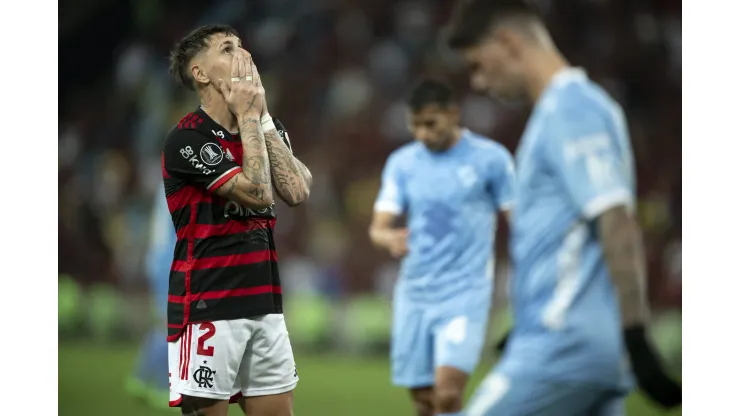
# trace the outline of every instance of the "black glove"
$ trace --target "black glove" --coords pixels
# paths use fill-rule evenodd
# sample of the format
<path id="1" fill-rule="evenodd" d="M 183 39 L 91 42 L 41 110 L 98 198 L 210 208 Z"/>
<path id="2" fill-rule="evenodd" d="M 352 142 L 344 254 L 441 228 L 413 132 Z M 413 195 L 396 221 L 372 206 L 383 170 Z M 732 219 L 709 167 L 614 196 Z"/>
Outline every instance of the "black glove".
<path id="1" fill-rule="evenodd" d="M 672 408 L 680 405 L 682 401 L 682 387 L 668 375 L 662 368 L 659 357 L 655 353 L 647 340 L 644 327 L 640 325 L 624 330 L 624 338 L 629 354 L 633 372 L 640 388 L 649 398 L 666 408 Z"/>
<path id="2" fill-rule="evenodd" d="M 289 138 L 288 133 L 281 121 L 275 117 L 273 117 L 273 122 L 282 140 L 292 153 L 292 147 Z"/>
<path id="3" fill-rule="evenodd" d="M 503 353 L 508 342 L 509 336 L 510 336 L 511 330 L 510 330 L 505 333 L 505 335 L 496 343 L 495 347 L 495 351 L 499 354 Z"/>

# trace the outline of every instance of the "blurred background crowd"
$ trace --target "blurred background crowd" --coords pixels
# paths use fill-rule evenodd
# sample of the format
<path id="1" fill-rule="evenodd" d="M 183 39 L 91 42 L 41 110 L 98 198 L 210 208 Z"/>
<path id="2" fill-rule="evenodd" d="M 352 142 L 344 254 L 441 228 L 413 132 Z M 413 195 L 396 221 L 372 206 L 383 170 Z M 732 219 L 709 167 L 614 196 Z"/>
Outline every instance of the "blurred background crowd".
<path id="1" fill-rule="evenodd" d="M 198 25 L 227 22 L 237 29 L 259 68 L 266 87 L 270 112 L 286 124 L 296 155 L 311 169 L 315 182 L 309 203 L 296 209 L 278 206 L 277 244 L 286 296 L 318 298 L 337 306 L 358 298 L 386 299 L 395 278 L 396 263 L 369 245 L 367 229 L 384 159 L 394 149 L 411 139 L 405 124 L 404 92 L 422 74 L 445 78 L 459 89 L 464 125 L 497 141 L 514 151 L 530 109 L 504 106 L 469 92 L 464 66 L 440 43 L 440 31 L 449 18 L 452 0 L 213 0 L 202 2 L 166 0 L 78 0 L 60 8 L 59 226 L 59 272 L 66 288 L 72 286 L 81 293 L 96 287 L 123 310 L 139 311 L 147 290 L 144 261 L 149 239 L 152 202 L 161 183 L 160 150 L 165 133 L 185 114 L 198 106 L 196 96 L 178 89 L 168 76 L 168 53 L 173 44 Z M 558 45 L 574 65 L 582 66 L 626 108 L 637 162 L 640 218 L 643 223 L 650 270 L 650 295 L 655 310 L 681 311 L 681 1 L 675 0 L 537 0 Z M 506 278 L 507 262 L 505 225 L 498 236 L 498 272 Z M 142 316 L 115 311 L 109 312 L 114 316 Z M 88 296 L 78 296 L 79 301 L 95 302 Z M 128 317 L 128 324 L 145 321 Z"/>

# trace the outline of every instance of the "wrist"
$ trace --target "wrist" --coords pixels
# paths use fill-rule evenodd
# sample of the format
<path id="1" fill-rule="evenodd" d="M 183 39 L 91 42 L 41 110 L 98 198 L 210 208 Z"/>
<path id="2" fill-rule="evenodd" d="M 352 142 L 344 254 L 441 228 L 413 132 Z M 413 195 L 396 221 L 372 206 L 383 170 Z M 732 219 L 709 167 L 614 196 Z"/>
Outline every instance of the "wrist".
<path id="1" fill-rule="evenodd" d="M 262 115 L 260 120 L 263 131 L 267 131 L 276 130 L 276 127 L 274 123 L 271 115 L 267 112 L 264 112 L 266 113 Z"/>
<path id="2" fill-rule="evenodd" d="M 257 122 L 257 124 L 261 124 L 260 122 L 261 116 L 259 112 L 251 111 L 247 111 L 236 118 L 240 125 L 242 122 L 246 122 L 250 120 L 253 120 Z"/>
<path id="3" fill-rule="evenodd" d="M 626 348 L 633 365 L 633 369 L 636 366 L 644 369 L 648 366 L 653 367 L 656 360 L 655 353 L 648 342 L 645 327 L 642 325 L 634 325 L 623 329 L 623 336 Z"/>

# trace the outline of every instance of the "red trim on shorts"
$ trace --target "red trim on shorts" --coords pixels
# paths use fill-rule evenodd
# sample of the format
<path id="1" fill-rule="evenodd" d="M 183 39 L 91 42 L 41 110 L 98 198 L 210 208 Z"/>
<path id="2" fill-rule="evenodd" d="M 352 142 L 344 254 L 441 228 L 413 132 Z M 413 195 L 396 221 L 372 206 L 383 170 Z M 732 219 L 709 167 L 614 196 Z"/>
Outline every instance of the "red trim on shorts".
<path id="1" fill-rule="evenodd" d="M 192 352 L 191 354 L 192 340 L 193 325 L 189 323 L 187 334 L 187 343 L 186 364 L 184 370 L 184 380 L 189 380 L 189 368 L 191 360 Z"/>
<path id="2" fill-rule="evenodd" d="M 184 333 L 181 338 L 180 349 L 180 380 L 187 380 L 189 376 L 189 372 L 188 372 L 190 360 L 191 345 L 192 335 L 192 325 L 188 325 Z"/>
<path id="3" fill-rule="evenodd" d="M 184 349 L 183 342 L 185 337 L 184 333 L 181 337 L 179 347 L 179 366 L 178 368 L 179 372 L 178 376 L 178 380 L 182 380 L 182 371 L 184 359 Z"/>
<path id="4" fill-rule="evenodd" d="M 179 399 L 173 401 L 169 401 L 169 407 L 181 407 L 182 397 L 177 398 Z"/>

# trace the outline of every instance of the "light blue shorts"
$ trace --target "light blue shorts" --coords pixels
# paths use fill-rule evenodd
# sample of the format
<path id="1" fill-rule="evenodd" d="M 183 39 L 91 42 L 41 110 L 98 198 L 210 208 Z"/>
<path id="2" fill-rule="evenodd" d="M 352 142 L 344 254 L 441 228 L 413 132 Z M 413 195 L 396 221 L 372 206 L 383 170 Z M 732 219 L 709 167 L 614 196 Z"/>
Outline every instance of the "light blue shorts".
<path id="1" fill-rule="evenodd" d="M 577 384 L 507 376 L 494 370 L 485 378 L 471 399 L 465 412 L 465 416 L 624 416 L 624 392 L 586 384 Z"/>
<path id="2" fill-rule="evenodd" d="M 391 347 L 392 381 L 394 385 L 411 388 L 433 386 L 435 369 L 439 367 L 450 366 L 469 374 L 473 372 L 478 364 L 486 336 L 489 308 L 487 304 L 466 310 L 465 306 L 461 306 L 458 313 L 447 311 L 414 303 L 397 296 L 394 302 L 394 310 Z"/>

